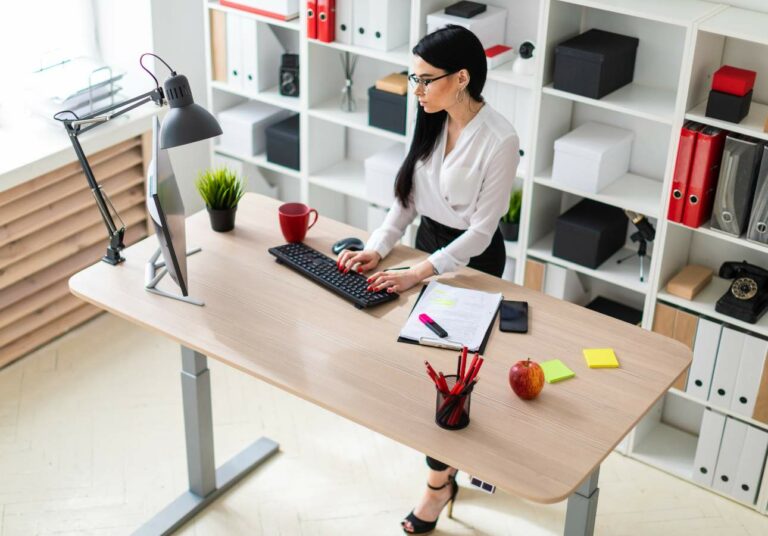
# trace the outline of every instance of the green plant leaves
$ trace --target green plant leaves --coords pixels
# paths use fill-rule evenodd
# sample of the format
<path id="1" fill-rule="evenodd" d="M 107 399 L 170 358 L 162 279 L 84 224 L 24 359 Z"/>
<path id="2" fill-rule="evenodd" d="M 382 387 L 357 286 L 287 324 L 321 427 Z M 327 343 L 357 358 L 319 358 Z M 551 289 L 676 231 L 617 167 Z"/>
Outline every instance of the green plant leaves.
<path id="1" fill-rule="evenodd" d="M 521 206 L 522 202 L 522 190 L 518 189 L 513 191 L 510 197 L 509 208 L 507 214 L 503 215 L 502 221 L 506 223 L 518 223 L 520 219 Z"/>
<path id="2" fill-rule="evenodd" d="M 245 193 L 245 180 L 237 176 L 235 172 L 226 167 L 221 167 L 214 169 L 209 169 L 199 174 L 195 184 L 198 191 L 207 206 L 214 210 L 230 209 L 236 207 L 238 203 Z"/>

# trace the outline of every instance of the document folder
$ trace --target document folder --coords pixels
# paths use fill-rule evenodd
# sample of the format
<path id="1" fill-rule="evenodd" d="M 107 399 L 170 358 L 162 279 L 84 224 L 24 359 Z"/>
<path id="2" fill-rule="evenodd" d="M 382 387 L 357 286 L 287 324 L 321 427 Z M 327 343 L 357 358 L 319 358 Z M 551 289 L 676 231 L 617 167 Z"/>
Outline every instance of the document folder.
<path id="1" fill-rule="evenodd" d="M 484 353 L 494 324 L 500 307 L 502 297 L 499 293 L 499 298 L 491 317 L 481 342 L 475 347 L 469 346 L 470 351 L 476 351 L 482 354 Z M 420 302 L 423 306 L 422 298 L 430 285 L 439 284 L 433 281 L 429 285 L 425 285 L 421 290 L 416 302 L 413 307 L 409 316 L 409 320 L 416 316 L 415 312 L 420 309 Z M 412 344 L 420 344 L 419 339 L 412 336 L 403 336 L 404 328 L 397 340 L 397 342 Z M 455 341 L 451 337 L 451 326 L 448 324 L 443 324 L 438 318 L 434 318 L 449 332 L 448 342 L 457 342 L 460 344 L 465 341 Z M 427 330 L 425 336 L 432 339 L 439 340 L 434 334 Z M 447 285 L 440 285 L 446 288 Z M 460 290 L 468 290 L 466 289 L 457 289 Z"/>

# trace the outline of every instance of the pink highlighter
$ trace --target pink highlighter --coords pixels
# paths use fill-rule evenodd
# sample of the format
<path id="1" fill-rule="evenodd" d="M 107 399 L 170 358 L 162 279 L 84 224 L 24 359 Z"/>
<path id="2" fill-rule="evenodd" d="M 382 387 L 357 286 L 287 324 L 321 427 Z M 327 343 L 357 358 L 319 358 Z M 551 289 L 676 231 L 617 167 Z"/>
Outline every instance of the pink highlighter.
<path id="1" fill-rule="evenodd" d="M 448 333 L 438 324 L 430 317 L 426 313 L 421 313 L 418 318 L 424 324 L 440 338 L 444 338 L 448 337 Z"/>

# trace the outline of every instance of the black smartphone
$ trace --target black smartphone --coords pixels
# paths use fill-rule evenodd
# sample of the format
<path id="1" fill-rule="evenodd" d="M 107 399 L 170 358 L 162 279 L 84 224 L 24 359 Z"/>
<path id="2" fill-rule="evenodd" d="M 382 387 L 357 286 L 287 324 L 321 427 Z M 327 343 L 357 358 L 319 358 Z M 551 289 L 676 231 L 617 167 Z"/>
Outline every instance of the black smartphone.
<path id="1" fill-rule="evenodd" d="M 501 302 L 500 315 L 500 330 L 504 332 L 527 333 L 528 329 L 528 302 L 504 300 Z"/>

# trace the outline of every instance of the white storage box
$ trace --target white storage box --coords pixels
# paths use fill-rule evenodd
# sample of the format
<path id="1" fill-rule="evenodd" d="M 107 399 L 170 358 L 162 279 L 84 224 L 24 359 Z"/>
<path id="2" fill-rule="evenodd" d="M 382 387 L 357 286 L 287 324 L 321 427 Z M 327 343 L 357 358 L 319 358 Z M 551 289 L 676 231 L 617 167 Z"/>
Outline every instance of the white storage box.
<path id="1" fill-rule="evenodd" d="M 511 61 L 515 59 L 515 52 L 511 47 L 499 44 L 485 49 L 488 70 L 493 69 Z"/>
<path id="2" fill-rule="evenodd" d="M 266 152 L 266 144 L 265 129 L 270 125 L 286 118 L 294 112 L 274 106 L 254 101 L 250 101 L 243 104 L 225 110 L 216 115 L 223 132 L 219 139 L 220 147 L 237 155 L 252 156 Z"/>
<path id="3" fill-rule="evenodd" d="M 554 146 L 555 151 L 552 180 L 578 190 L 586 192 L 597 193 L 614 181 L 627 173 L 629 166 L 631 147 L 634 136 L 632 131 L 596 122 L 588 122 L 555 141 Z"/>
<path id="4" fill-rule="evenodd" d="M 381 226 L 387 216 L 388 210 L 386 209 L 371 205 L 369 205 L 367 209 L 367 229 L 369 233 L 371 233 Z"/>
<path id="5" fill-rule="evenodd" d="M 352 44 L 367 47 L 382 51 L 388 51 L 408 43 L 410 22 L 410 0 L 354 0 L 352 10 L 353 29 Z M 346 17 L 346 7 L 343 13 Z"/>
<path id="6" fill-rule="evenodd" d="M 403 144 L 398 143 L 365 159 L 364 165 L 365 169 L 366 195 L 368 201 L 381 207 L 388 208 L 393 204 L 395 198 L 394 193 L 394 186 L 396 175 L 404 159 L 405 154 Z"/>
<path id="7" fill-rule="evenodd" d="M 506 42 L 505 37 L 506 22 L 507 10 L 499 7 L 488 5 L 486 11 L 471 18 L 464 18 L 445 14 L 444 10 L 427 15 L 427 33 L 431 33 L 436 30 L 448 24 L 454 24 L 468 29 L 474 33 L 480 40 L 484 49 Z"/>

